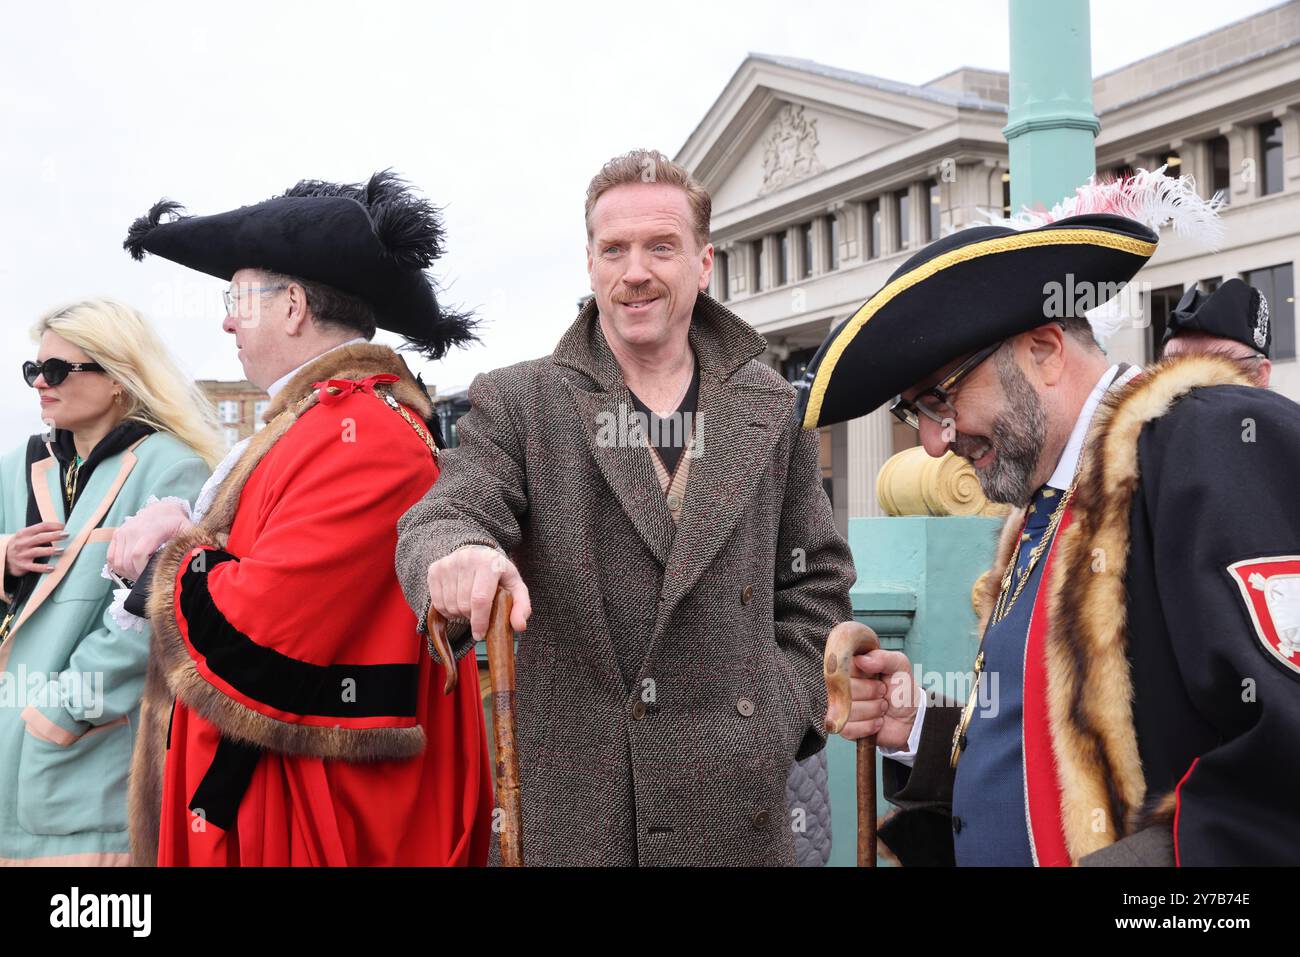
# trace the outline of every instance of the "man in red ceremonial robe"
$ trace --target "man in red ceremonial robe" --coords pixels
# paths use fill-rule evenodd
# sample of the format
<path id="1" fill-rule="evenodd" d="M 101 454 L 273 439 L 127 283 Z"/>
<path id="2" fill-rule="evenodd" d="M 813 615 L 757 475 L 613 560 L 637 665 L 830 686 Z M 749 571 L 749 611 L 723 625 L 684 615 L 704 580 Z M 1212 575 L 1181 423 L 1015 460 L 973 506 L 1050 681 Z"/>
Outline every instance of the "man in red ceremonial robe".
<path id="1" fill-rule="evenodd" d="M 216 216 L 176 218 L 177 204 L 161 202 L 132 226 L 125 247 L 140 259 L 146 251 L 230 281 L 224 329 L 234 335 L 247 378 L 272 396 L 262 429 L 233 448 L 191 510 L 171 501 L 152 506 L 118 531 L 108 558 L 117 573 L 138 580 L 126 607 L 148 607 L 153 646 L 131 781 L 132 849 L 137 863 L 168 865 L 481 865 L 486 862 L 492 811 L 491 777 L 475 659 L 450 660 L 428 645 L 393 570 L 397 520 L 438 477 L 436 430 L 426 390 L 392 349 L 369 342 L 377 326 L 399 333 L 432 359 L 473 336 L 469 319 L 439 306 L 427 268 L 441 252 L 441 225 L 433 208 L 390 173 L 355 186 L 305 181 L 278 198 Z M 443 695 L 447 667 L 460 671 L 454 692 Z"/>

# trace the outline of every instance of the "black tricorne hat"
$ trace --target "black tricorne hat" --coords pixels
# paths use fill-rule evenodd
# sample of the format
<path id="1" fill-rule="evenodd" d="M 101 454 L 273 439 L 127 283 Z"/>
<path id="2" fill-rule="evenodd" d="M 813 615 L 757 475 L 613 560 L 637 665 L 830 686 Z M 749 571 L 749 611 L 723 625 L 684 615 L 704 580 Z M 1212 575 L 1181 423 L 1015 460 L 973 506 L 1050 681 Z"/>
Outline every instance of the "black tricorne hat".
<path id="1" fill-rule="evenodd" d="M 1053 284 L 1067 295 L 1070 290 L 1090 290 L 1089 310 L 1111 297 L 1155 254 L 1158 234 L 1136 221 L 1112 214 L 1099 213 L 1063 218 L 1038 228 L 1021 230 L 993 225 L 962 229 L 932 243 L 908 259 L 849 319 L 833 330 L 816 353 L 800 386 L 803 428 L 817 428 L 865 415 L 953 360 L 1074 312 L 1069 302 L 1065 315 L 1055 315 L 1049 301 Z"/>
<path id="2" fill-rule="evenodd" d="M 1270 352 L 1272 338 L 1267 299 L 1258 290 L 1237 278 L 1231 278 L 1207 296 L 1194 286 L 1186 292 L 1172 313 L 1162 343 L 1162 347 L 1181 332 L 1194 331 L 1239 342 L 1267 357 Z"/>
<path id="3" fill-rule="evenodd" d="M 305 179 L 277 198 L 209 216 L 186 216 L 181 205 L 164 198 L 131 225 L 123 247 L 138 261 L 147 252 L 227 281 L 241 268 L 257 268 L 320 283 L 355 296 L 373 307 L 379 327 L 402 335 L 412 347 L 431 359 L 441 358 L 451 346 L 474 340 L 473 316 L 441 307 L 434 282 L 426 270 L 443 252 L 443 227 L 438 210 L 389 169 L 355 185 Z"/>

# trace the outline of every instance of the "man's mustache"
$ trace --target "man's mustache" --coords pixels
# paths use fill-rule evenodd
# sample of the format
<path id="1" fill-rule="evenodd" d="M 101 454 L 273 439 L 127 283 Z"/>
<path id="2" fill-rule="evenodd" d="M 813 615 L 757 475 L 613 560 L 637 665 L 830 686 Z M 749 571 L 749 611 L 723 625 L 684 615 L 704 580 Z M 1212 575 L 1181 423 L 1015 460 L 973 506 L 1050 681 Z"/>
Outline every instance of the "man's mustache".
<path id="1" fill-rule="evenodd" d="M 666 295 L 666 291 L 659 287 L 649 284 L 631 291 L 614 296 L 614 301 L 618 303 L 634 302 L 652 298 L 659 298 Z"/>
<path id="2" fill-rule="evenodd" d="M 995 444 L 990 438 L 975 436 L 969 436 L 963 433 L 958 433 L 957 438 L 949 445 L 955 454 L 972 462 L 980 456 L 986 447 L 991 447 Z"/>

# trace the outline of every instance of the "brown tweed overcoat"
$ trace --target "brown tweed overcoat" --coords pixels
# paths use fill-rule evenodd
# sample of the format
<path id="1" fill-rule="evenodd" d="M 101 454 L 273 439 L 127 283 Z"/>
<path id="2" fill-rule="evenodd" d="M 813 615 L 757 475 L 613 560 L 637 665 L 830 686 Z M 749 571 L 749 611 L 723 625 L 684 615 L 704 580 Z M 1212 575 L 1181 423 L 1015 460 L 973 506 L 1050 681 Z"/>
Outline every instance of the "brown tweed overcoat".
<path id="1" fill-rule="evenodd" d="M 817 435 L 799 430 L 793 386 L 757 360 L 766 343 L 749 325 L 702 293 L 695 308 L 689 337 L 700 369 L 696 438 L 679 524 L 674 525 L 646 445 L 610 439 L 610 426 L 635 407 L 590 303 L 548 357 L 479 375 L 468 392 L 473 408 L 459 421 L 459 447 L 443 453 L 440 480 L 400 521 L 397 568 L 408 600 L 423 620 L 429 602 L 425 573 L 430 563 L 470 543 L 510 552 L 530 590 L 533 614 L 518 642 L 517 712 L 526 863 L 533 865 L 793 865 L 795 826 L 785 804 L 790 764 L 825 745 L 822 651 L 829 628 L 849 616 L 853 565 L 820 480 Z M 454 645 L 459 656 L 471 648 L 463 626 Z"/>

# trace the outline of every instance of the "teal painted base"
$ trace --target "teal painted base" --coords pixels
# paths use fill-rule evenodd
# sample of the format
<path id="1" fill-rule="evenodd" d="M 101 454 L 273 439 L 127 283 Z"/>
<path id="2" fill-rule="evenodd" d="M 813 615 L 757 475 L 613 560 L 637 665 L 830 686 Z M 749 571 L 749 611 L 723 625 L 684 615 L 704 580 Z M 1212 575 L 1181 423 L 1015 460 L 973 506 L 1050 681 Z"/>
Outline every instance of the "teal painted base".
<path id="1" fill-rule="evenodd" d="M 851 594 L 855 618 L 877 631 L 884 647 L 903 650 L 920 673 L 922 685 L 948 691 L 962 690 L 963 676 L 968 676 L 978 642 L 976 616 L 970 601 L 973 583 L 991 564 L 1001 523 L 998 519 L 966 517 L 857 518 L 849 521 L 848 536 L 859 579 Z M 833 735 L 827 746 L 833 833 L 831 866 L 854 866 L 856 862 L 856 744 Z M 876 806 L 881 817 L 891 808 L 878 793 Z"/>

